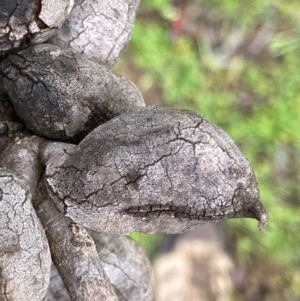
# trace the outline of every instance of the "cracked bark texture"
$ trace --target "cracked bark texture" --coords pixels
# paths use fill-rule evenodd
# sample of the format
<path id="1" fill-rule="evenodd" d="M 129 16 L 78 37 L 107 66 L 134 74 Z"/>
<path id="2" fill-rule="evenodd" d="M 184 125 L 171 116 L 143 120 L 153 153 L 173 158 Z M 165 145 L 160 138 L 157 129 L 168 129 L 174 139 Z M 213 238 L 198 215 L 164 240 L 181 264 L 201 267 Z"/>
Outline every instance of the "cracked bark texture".
<path id="1" fill-rule="evenodd" d="M 31 193 L 34 194 L 36 188 L 42 171 L 42 169 L 38 158 L 40 146 L 44 140 L 36 136 L 25 136 L 23 137 L 17 137 L 11 140 L 11 141 L 1 155 L 0 164 L 8 169 L 12 171 L 19 176 L 21 176 L 26 184 L 29 188 Z"/>
<path id="2" fill-rule="evenodd" d="M 51 259 L 47 241 L 43 229 L 31 203 L 31 196 L 30 189 L 23 179 L 6 169 L 0 168 L 0 189 L 1 194 L 0 205 L 0 275 L 0 300 L 11 301 L 40 301 L 45 299 L 49 283 Z"/>
<path id="3" fill-rule="evenodd" d="M 114 75 L 104 67 L 82 55 L 78 55 L 50 44 L 42 44 L 10 55 L 2 61 L 0 68 L 3 78 L 3 88 L 10 98 L 18 115 L 27 127 L 34 133 L 47 138 L 66 141 L 78 141 L 98 125 L 122 113 L 131 112 L 145 105 L 142 96 L 134 84 L 125 78 Z"/>
<path id="4" fill-rule="evenodd" d="M 45 229 L 51 251 L 53 261 L 61 276 L 72 301 L 87 301 L 106 300 L 117 301 L 118 299 L 103 268 L 94 243 L 92 239 L 85 229 L 76 224 L 59 212 L 53 202 L 48 197 L 41 181 L 39 189 L 35 198 L 35 204 L 38 215 Z"/>
<path id="5" fill-rule="evenodd" d="M 33 193 L 36 187 L 40 171 L 37 165 L 37 155 L 40 139 L 36 137 L 26 137 L 13 139 L 1 155 L 0 168 L 0 264 L 0 300 L 10 301 L 45 300 L 49 284 L 51 256 L 47 240 L 42 226 L 36 214 L 31 202 Z"/>
<path id="6" fill-rule="evenodd" d="M 153 283 L 151 266 L 146 256 L 140 248 L 129 238 L 118 235 L 110 235 L 106 233 L 98 233 L 94 231 L 88 231 L 95 243 L 98 255 L 104 270 L 110 282 L 113 286 L 119 301 L 128 300 L 134 301 L 137 300 L 149 301 L 153 299 Z M 44 144 L 40 152 L 40 158 L 45 165 L 54 164 L 62 164 L 65 155 L 73 152 L 76 146 L 71 144 L 54 142 Z M 55 277 L 56 283 L 51 283 L 51 289 L 50 293 L 53 298 L 48 301 L 53 300 L 55 295 L 60 296 L 66 294 L 61 287 L 65 287 L 59 283 L 59 277 Z M 45 213 L 49 214 L 50 210 L 45 208 Z M 40 216 L 41 220 L 45 220 L 44 216 Z M 43 226 L 49 228 L 48 223 Z M 39 201 L 43 197 L 38 197 Z M 47 193 L 43 192 L 44 196 Z M 56 208 L 54 204 L 51 205 Z M 61 256 L 56 255 L 60 258 Z"/>
<path id="7" fill-rule="evenodd" d="M 151 266 L 149 261 L 142 249 L 131 239 L 125 236 L 117 235 L 113 235 L 106 233 L 100 233 L 90 230 L 89 232 L 95 243 L 101 261 L 105 271 L 109 278 L 111 283 L 114 287 L 119 301 L 152 301 L 154 293 L 153 288 L 153 278 Z"/>
<path id="8" fill-rule="evenodd" d="M 105 66 L 110 67 L 113 65 L 130 38 L 135 18 L 135 13 L 141 0 L 115 0 L 111 1 L 91 0 L 84 0 L 79 2 L 77 6 L 72 11 L 69 17 L 60 29 L 51 40 L 51 43 L 61 46 L 72 48 L 75 53 L 82 53 L 101 62 Z"/>
<path id="9" fill-rule="evenodd" d="M 212 124 L 202 117 L 191 112 L 159 108 L 147 107 L 133 113 L 125 114 L 111 120 L 95 129 L 72 151 L 61 156 L 58 162 L 49 163 L 46 169 L 46 184 L 51 197 L 62 212 L 76 222 L 93 230 L 124 234 L 132 231 L 177 233 L 194 228 L 206 221 L 216 221 L 237 217 L 249 217 L 259 219 L 259 228 L 263 227 L 266 221 L 266 214 L 260 201 L 257 183 L 251 167 L 229 136 L 220 128 Z"/>
<path id="10" fill-rule="evenodd" d="M 147 257 L 140 247 L 131 239 L 127 237 L 119 235 L 112 235 L 105 233 L 100 233 L 90 230 L 89 233 L 94 240 L 99 257 L 105 271 L 118 297 L 118 301 L 152 301 L 154 293 L 153 288 L 153 278 L 151 265 Z M 48 301 L 71 301 L 62 280 L 55 266 L 53 264 L 51 271 L 51 279 L 48 297 Z"/>
<path id="11" fill-rule="evenodd" d="M 19 47 L 26 42 L 30 40 L 37 43 L 41 43 L 47 41 L 55 32 L 56 28 L 60 27 L 71 11 L 73 4 L 73 0 L 2 0 L 0 3 L 0 56 L 2 56 L 8 51 Z"/>

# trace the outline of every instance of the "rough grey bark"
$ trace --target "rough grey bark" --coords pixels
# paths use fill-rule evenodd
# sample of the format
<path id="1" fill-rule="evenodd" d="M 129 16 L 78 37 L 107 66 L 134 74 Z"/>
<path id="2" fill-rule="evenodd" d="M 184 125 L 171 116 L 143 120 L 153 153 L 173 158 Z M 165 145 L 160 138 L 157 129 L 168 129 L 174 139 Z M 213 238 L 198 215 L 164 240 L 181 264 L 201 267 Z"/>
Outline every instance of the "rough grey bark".
<path id="1" fill-rule="evenodd" d="M 11 301 L 45 300 L 49 283 L 51 258 L 47 240 L 43 229 L 31 203 L 32 193 L 35 189 L 39 170 L 36 165 L 36 157 L 34 154 L 37 150 L 38 146 L 38 142 L 35 137 L 26 137 L 22 139 L 16 139 L 4 152 L 1 157 L 0 180 L 0 247 L 0 300 Z"/>
<path id="2" fill-rule="evenodd" d="M 236 217 L 249 217 L 258 219 L 260 229 L 266 223 L 266 214 L 259 200 L 258 186 L 252 169 L 235 144 L 225 132 L 202 117 L 191 112 L 158 108 L 148 107 L 129 114 L 124 114 L 104 124 L 93 131 L 72 151 L 59 157 L 59 162 L 49 163 L 46 169 L 46 182 L 49 193 L 61 211 L 76 222 L 94 230 L 123 234 L 131 231 L 176 233 L 191 229 L 206 221 L 216 221 Z"/>
<path id="3" fill-rule="evenodd" d="M 47 193 L 43 187 L 43 182 L 41 182 L 36 197 L 35 204 L 38 215 L 45 229 L 51 251 L 53 261 L 61 276 L 72 301 L 88 301 L 105 300 L 118 301 L 117 297 L 105 273 L 98 256 L 94 242 L 84 228 L 76 224 L 59 212 L 53 202 L 47 197 Z"/>
<path id="4" fill-rule="evenodd" d="M 94 231 L 89 231 L 89 233 L 93 239 L 102 265 L 107 275 L 110 282 L 113 286 L 119 301 L 128 300 L 134 301 L 137 300 L 149 301 L 153 299 L 153 283 L 151 266 L 148 259 L 141 249 L 137 246 L 135 242 L 128 238 L 120 235 L 110 235 L 106 233 L 98 233 Z M 63 143 L 53 142 L 51 143 L 46 143 L 42 149 L 40 158 L 45 165 L 54 164 L 62 164 L 65 153 L 66 154 L 72 153 L 76 147 L 75 145 Z M 55 290 L 59 295 L 63 293 L 59 284 L 56 284 L 56 289 L 56 291 L 52 284 L 52 296 Z"/>
<path id="5" fill-rule="evenodd" d="M 105 233 L 100 233 L 90 230 L 89 233 L 92 237 L 95 243 L 98 254 L 101 262 L 110 282 L 113 286 L 118 297 L 118 301 L 152 301 L 154 293 L 153 288 L 153 284 L 154 280 L 152 274 L 152 270 L 151 265 L 146 255 L 134 241 L 127 237 L 119 235 L 112 235 Z M 53 264 L 51 271 L 51 278 L 48 301 L 71 301 L 62 280 Z"/>
<path id="6" fill-rule="evenodd" d="M 45 299 L 49 283 L 50 271 L 50 263 L 51 259 L 47 241 L 42 227 L 39 220 L 36 215 L 31 203 L 31 194 L 28 187 L 24 182 L 23 179 L 6 169 L 0 168 L 0 187 L 1 191 L 0 208 L 0 213 L 1 217 L 0 222 L 0 300 L 11 301 L 40 301 Z"/>
<path id="7" fill-rule="evenodd" d="M 110 68 L 119 56 L 121 51 L 125 46 L 129 40 L 133 26 L 136 11 L 141 0 L 117 0 L 112 1 L 90 0 L 80 0 L 78 4 L 72 11 L 69 17 L 60 29 L 51 40 L 51 43 L 61 46 L 72 48 L 75 53 L 83 53 L 89 57 L 97 60 L 102 64 Z"/>
<path id="8" fill-rule="evenodd" d="M 152 269 L 149 261 L 142 249 L 131 239 L 125 236 L 117 235 L 113 235 L 106 233 L 100 233 L 90 230 L 89 232 L 95 242 L 99 256 L 105 271 L 111 283 L 114 287 L 119 301 L 152 301 L 154 293 L 153 286 L 154 280 L 152 274 Z"/>
<path id="9" fill-rule="evenodd" d="M 36 154 L 40 140 L 36 137 L 25 137 L 21 138 L 11 139 L 10 144 L 5 151 L 1 154 L 0 168 L 0 190 L 1 194 L 0 203 L 0 285 L 0 300 L 10 301 L 14 300 L 18 301 L 33 300 L 39 301 L 45 299 L 49 283 L 51 258 L 46 236 L 38 218 L 31 204 L 32 192 L 34 192 L 40 170 L 37 166 Z"/>
<path id="10" fill-rule="evenodd" d="M 71 11 L 73 4 L 73 0 L 2 0 L 0 3 L 0 57 L 8 51 L 19 47 L 26 42 L 30 40 L 41 43 L 49 39 L 55 32 L 56 28 L 60 27 Z"/>
<path id="11" fill-rule="evenodd" d="M 28 129 L 41 136 L 59 140 L 77 140 L 83 137 L 98 125 L 122 113 L 131 112 L 145 105 L 142 96 L 133 83 L 126 79 L 112 74 L 104 67 L 93 61 L 89 60 L 83 55 L 79 56 L 53 45 L 43 44 L 9 55 L 0 66 L 3 77 L 3 86 L 10 98 L 18 115 L 22 120 Z"/>
<path id="12" fill-rule="evenodd" d="M 34 194 L 36 188 L 42 171 L 40 163 L 38 158 L 39 154 L 40 145 L 44 142 L 42 139 L 36 136 L 26 136 L 24 137 L 17 137 L 11 140 L 1 155 L 0 164 L 1 165 L 12 171 L 16 174 L 22 177 L 30 189 L 30 193 Z"/>
<path id="13" fill-rule="evenodd" d="M 31 35 L 31 43 L 42 43 L 46 41 L 53 36 L 56 32 L 58 28 L 60 28 L 71 12 L 74 4 L 74 0 L 39 0 L 39 6 L 38 15 L 35 19 L 35 21 L 30 24 L 29 28 Z"/>
<path id="14" fill-rule="evenodd" d="M 28 39 L 28 28 L 30 24 L 34 19 L 35 13 L 38 9 L 35 0 L 21 1 L 19 5 L 16 1 L 5 0 L 0 2 L 0 55 L 11 49 L 19 47 L 21 43 Z"/>

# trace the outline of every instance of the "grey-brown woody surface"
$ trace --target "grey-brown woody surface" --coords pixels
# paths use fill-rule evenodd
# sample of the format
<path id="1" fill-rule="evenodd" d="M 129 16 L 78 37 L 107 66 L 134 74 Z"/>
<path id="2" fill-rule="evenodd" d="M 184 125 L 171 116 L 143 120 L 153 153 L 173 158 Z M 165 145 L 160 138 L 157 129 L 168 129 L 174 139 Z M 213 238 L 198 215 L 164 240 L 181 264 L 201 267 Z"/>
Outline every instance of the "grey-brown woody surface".
<path id="1" fill-rule="evenodd" d="M 0 283 L 0 300 L 11 301 L 35 300 L 38 301 L 45 299 L 49 283 L 51 256 L 44 230 L 40 222 L 32 205 L 32 194 L 34 193 L 41 171 L 38 161 L 39 146 L 41 142 L 40 138 L 33 136 L 17 138 L 11 137 L 6 148 L 1 154 L 0 167 L 1 165 L 0 180 L 0 269 L 1 274 Z"/>
<path id="2" fill-rule="evenodd" d="M 68 19 L 52 39 L 51 43 L 70 48 L 76 53 L 83 53 L 87 56 L 97 60 L 107 67 L 111 67 L 119 56 L 121 51 L 125 46 L 130 38 L 136 11 L 141 0 L 120 0 L 116 1 L 86 0 L 78 0 L 77 6 L 72 11 Z"/>
<path id="3" fill-rule="evenodd" d="M 194 228 L 205 221 L 217 221 L 234 217 L 250 217 L 259 219 L 261 228 L 266 221 L 266 215 L 263 207 L 259 200 L 258 186 L 253 171 L 237 147 L 225 132 L 202 117 L 191 112 L 158 108 L 148 107 L 129 114 L 125 114 L 111 120 L 93 131 L 71 152 L 59 157 L 59 163 L 48 164 L 46 171 L 46 182 L 48 190 L 58 207 L 64 214 L 80 224 L 97 231 L 105 231 L 115 233 L 127 233 L 131 231 L 176 233 Z"/>
<path id="4" fill-rule="evenodd" d="M 142 96 L 133 83 L 122 77 L 113 74 L 103 66 L 87 58 L 83 55 L 78 55 L 50 44 L 42 44 L 10 55 L 0 63 L 0 71 L 3 77 L 3 87 L 10 98 L 18 115 L 29 129 L 38 135 L 52 139 L 65 140 L 77 140 L 83 137 L 98 125 L 122 113 L 131 112 L 145 105 Z"/>
<path id="5" fill-rule="evenodd" d="M 104 270 L 100 260 L 93 240 L 83 227 L 78 226 L 58 211 L 53 202 L 48 198 L 47 194 L 43 188 L 43 182 L 42 180 L 36 198 L 36 202 L 37 213 L 45 229 L 51 251 L 52 259 L 60 274 L 63 280 L 72 301 L 89 301 L 104 300 L 117 301 L 118 299 L 111 284 Z"/>
<path id="6" fill-rule="evenodd" d="M 138 247 L 136 243 L 128 237 L 119 235 L 112 235 L 105 233 L 100 233 L 93 231 L 88 231 L 95 243 L 100 260 L 107 275 L 118 297 L 118 301 L 153 301 L 153 284 L 152 269 L 149 261 L 147 257 L 140 247 Z M 48 301 L 70 301 L 70 298 L 63 283 L 61 278 L 54 265 L 53 264 L 51 271 L 51 281 L 49 291 L 49 297 Z"/>
<path id="7" fill-rule="evenodd" d="M 249 165 L 233 142 L 224 132 L 201 117 L 189 112 L 152 108 L 137 110 L 145 105 L 140 93 L 130 81 L 112 74 L 103 65 L 110 68 L 128 41 L 139 0 L 100 1 L 96 0 L 77 0 L 70 18 L 51 41 L 67 48 L 46 44 L 33 46 L 49 39 L 68 16 L 73 6 L 73 0 L 5 0 L 0 2 L 0 266 L 0 301 L 46 301 L 49 283 L 51 262 L 48 242 L 51 249 L 51 255 L 63 279 L 57 276 L 51 286 L 53 293 L 61 292 L 59 298 L 74 300 L 151 300 L 152 284 L 148 263 L 140 250 L 127 238 L 105 234 L 93 234 L 94 241 L 84 227 L 121 234 L 136 230 L 144 232 L 181 232 L 195 227 L 205 221 L 215 221 L 232 217 L 253 217 L 260 220 L 260 228 L 266 221 L 266 215 L 260 202 L 255 177 Z M 40 137 L 77 143 L 90 133 L 78 146 L 46 141 Z M 120 114 L 124 114 L 92 131 L 97 126 Z M 37 215 L 32 205 L 32 194 Z M 28 130 L 40 136 L 33 136 Z"/>
<path id="8" fill-rule="evenodd" d="M 150 263 L 147 257 L 141 248 L 131 239 L 125 236 L 119 235 L 114 235 L 106 233 L 100 233 L 90 230 L 89 232 L 95 242 L 99 256 L 105 271 L 115 289 L 119 301 L 152 301 L 154 292 L 153 285 L 154 280 L 152 276 L 152 271 Z"/>
<path id="9" fill-rule="evenodd" d="M 36 43 L 41 43 L 46 41 L 54 34 L 56 29 L 61 26 L 71 11 L 73 4 L 72 0 L 10 0 L 1 0 L 0 5 L 0 57 L 8 51 L 19 47 L 30 40 Z"/>
<path id="10" fill-rule="evenodd" d="M 39 301 L 44 300 L 48 289 L 50 273 L 50 265 L 51 259 L 48 245 L 43 228 L 39 220 L 31 203 L 31 197 L 30 188 L 24 179 L 17 176 L 8 170 L 1 168 L 0 172 L 0 271 L 1 275 L 0 280 L 0 300 L 9 301 Z"/>

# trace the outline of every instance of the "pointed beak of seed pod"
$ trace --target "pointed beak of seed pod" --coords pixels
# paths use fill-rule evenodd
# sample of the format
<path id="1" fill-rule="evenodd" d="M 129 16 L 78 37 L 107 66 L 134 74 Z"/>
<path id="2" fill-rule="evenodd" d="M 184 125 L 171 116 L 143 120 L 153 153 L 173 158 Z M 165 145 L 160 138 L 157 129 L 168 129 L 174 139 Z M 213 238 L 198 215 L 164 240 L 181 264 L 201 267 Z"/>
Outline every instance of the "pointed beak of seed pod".
<path id="1" fill-rule="evenodd" d="M 256 206 L 255 211 L 255 218 L 259 221 L 258 228 L 260 231 L 264 229 L 267 223 L 268 217 L 265 209 L 262 204 L 262 203 L 259 202 Z"/>
<path id="2" fill-rule="evenodd" d="M 260 215 L 258 229 L 261 230 L 263 230 L 265 227 L 267 223 L 268 216 L 267 216 L 266 212 L 264 212 Z"/>

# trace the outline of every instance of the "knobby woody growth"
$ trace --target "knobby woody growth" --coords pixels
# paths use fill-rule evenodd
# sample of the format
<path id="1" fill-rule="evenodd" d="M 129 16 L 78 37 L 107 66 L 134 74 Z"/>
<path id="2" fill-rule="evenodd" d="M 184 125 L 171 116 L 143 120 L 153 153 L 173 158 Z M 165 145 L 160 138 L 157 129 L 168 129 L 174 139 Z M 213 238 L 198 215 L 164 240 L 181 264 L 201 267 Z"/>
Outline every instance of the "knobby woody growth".
<path id="1" fill-rule="evenodd" d="M 166 108 L 146 107 L 140 93 L 133 83 L 122 77 L 114 75 L 109 69 L 115 62 L 129 39 L 139 0 L 124 1 L 50 0 L 3 0 L 0 5 L 0 248 L 0 300 L 11 301 L 72 300 L 153 300 L 153 282 L 150 263 L 140 248 L 124 235 L 132 231 L 178 233 L 199 227 L 203 222 L 239 217 L 257 218 L 261 229 L 267 221 L 266 213 L 259 199 L 258 187 L 254 173 L 239 149 L 224 131 L 201 116 L 191 112 Z"/>

